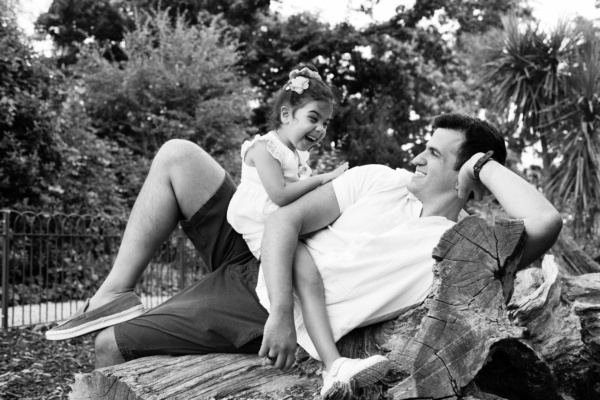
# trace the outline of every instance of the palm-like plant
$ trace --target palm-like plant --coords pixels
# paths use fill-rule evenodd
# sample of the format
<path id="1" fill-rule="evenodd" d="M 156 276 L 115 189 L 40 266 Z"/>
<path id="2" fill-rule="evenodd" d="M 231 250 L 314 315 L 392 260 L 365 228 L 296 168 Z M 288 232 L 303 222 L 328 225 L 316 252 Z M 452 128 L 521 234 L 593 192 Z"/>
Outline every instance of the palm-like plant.
<path id="1" fill-rule="evenodd" d="M 504 30 L 490 35 L 488 42 L 480 51 L 480 83 L 489 88 L 489 103 L 492 109 L 503 116 L 513 114 L 513 129 L 519 125 L 517 133 L 525 145 L 531 145 L 539 140 L 542 150 L 544 180 L 543 184 L 545 192 L 563 212 L 571 217 L 574 236 L 580 237 L 594 233 L 600 213 L 600 144 L 599 132 L 600 122 L 600 45 L 596 30 L 589 24 L 579 21 L 574 29 L 564 20 L 548 33 L 540 31 L 536 25 L 521 26 L 515 17 L 508 17 L 503 20 Z"/>
<path id="2" fill-rule="evenodd" d="M 542 148 L 542 157 L 545 171 L 549 171 L 551 160 L 548 145 L 552 131 L 553 110 L 566 89 L 562 68 L 572 45 L 572 39 L 566 23 L 559 23 L 548 35 L 535 25 L 521 26 L 517 18 L 513 16 L 503 18 L 504 30 L 482 50 L 482 61 L 480 70 L 480 83 L 490 88 L 489 103 L 492 109 L 510 115 L 508 119 L 512 121 L 515 132 L 526 145 L 531 145 L 539 140 Z"/>
<path id="3" fill-rule="evenodd" d="M 567 75 L 568 91 L 556 108 L 554 124 L 561 128 L 560 134 L 555 136 L 553 146 L 560 150 L 561 157 L 553 168 L 552 176 L 546 188 L 548 195 L 568 209 L 573 218 L 573 228 L 576 236 L 593 234 L 596 230 L 597 216 L 600 210 L 600 100 L 598 96 L 600 92 L 600 43 L 593 32 L 585 32 L 581 37 L 580 43 L 572 56 Z"/>

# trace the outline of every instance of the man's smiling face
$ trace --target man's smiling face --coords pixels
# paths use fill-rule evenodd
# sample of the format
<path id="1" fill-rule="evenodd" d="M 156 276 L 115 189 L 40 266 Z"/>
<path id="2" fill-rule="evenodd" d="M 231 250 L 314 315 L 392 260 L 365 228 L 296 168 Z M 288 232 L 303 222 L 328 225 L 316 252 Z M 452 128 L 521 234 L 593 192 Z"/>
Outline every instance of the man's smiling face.
<path id="1" fill-rule="evenodd" d="M 454 168 L 457 158 L 457 153 L 460 146 L 464 140 L 464 134 L 458 131 L 444 128 L 438 128 L 434 132 L 431 138 L 428 142 L 425 150 L 414 158 L 412 162 L 416 167 L 416 172 L 408 186 L 409 191 L 414 194 L 417 198 L 423 202 L 432 200 L 433 196 L 437 196 L 451 192 L 456 192 L 456 185 L 458 177 L 458 172 Z"/>

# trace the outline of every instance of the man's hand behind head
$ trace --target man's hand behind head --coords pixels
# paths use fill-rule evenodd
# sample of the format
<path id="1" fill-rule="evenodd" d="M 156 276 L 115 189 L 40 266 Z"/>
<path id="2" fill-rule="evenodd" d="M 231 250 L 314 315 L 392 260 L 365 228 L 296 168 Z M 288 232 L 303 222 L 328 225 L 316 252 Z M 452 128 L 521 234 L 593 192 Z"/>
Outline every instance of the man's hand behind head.
<path id="1" fill-rule="evenodd" d="M 458 185 L 457 189 L 459 198 L 464 199 L 469 199 L 472 192 L 473 198 L 477 201 L 481 201 L 483 197 L 490 194 L 490 192 L 480 180 L 475 178 L 473 170 L 476 163 L 485 153 L 476 153 L 467 161 L 463 164 L 459 172 L 458 179 Z"/>

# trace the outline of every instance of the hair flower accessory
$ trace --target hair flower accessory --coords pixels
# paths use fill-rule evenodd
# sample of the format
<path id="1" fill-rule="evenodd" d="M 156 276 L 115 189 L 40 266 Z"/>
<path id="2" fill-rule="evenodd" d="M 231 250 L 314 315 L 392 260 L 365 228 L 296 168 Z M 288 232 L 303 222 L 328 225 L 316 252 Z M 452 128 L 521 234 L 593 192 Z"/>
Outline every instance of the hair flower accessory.
<path id="1" fill-rule="evenodd" d="M 301 69 L 296 69 L 290 72 L 289 77 L 290 81 L 291 80 L 299 76 L 303 76 L 309 78 L 320 80 L 322 80 L 320 76 L 317 72 L 310 69 L 306 67 L 305 67 Z"/>
<path id="2" fill-rule="evenodd" d="M 303 76 L 296 76 L 290 80 L 290 83 L 286 86 L 285 90 L 291 90 L 299 94 L 303 94 L 304 90 L 309 88 L 309 79 Z"/>

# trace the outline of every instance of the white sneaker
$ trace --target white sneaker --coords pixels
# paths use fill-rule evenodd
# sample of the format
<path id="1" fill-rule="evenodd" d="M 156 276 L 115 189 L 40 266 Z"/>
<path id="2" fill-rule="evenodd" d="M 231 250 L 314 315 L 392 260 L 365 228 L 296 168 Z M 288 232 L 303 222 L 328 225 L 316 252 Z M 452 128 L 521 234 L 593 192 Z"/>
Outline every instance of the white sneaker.
<path id="1" fill-rule="evenodd" d="M 374 383 L 382 379 L 386 374 L 390 367 L 390 361 L 385 357 L 381 355 L 377 355 L 364 359 L 351 359 L 342 357 L 336 360 L 333 364 L 330 371 L 323 372 L 323 385 L 320 396 L 325 397 L 340 390 L 347 392 L 351 392 L 353 382 L 359 387 L 367 386 Z"/>

